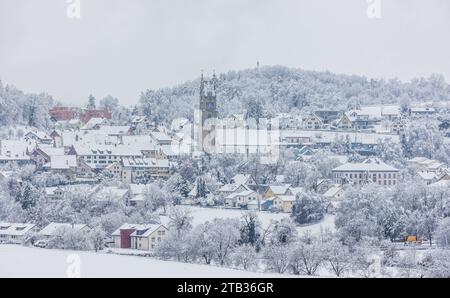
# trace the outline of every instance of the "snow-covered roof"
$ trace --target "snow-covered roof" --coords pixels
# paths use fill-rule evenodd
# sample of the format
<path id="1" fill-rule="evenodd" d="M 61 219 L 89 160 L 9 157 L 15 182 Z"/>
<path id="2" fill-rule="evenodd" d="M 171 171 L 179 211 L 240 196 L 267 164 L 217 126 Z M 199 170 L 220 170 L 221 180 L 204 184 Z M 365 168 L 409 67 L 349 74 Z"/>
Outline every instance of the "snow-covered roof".
<path id="1" fill-rule="evenodd" d="M 124 135 L 126 136 L 122 136 L 122 139 L 123 145 L 131 146 L 139 150 L 144 151 L 152 151 L 156 150 L 156 146 L 152 141 L 151 137 L 148 135 Z"/>
<path id="2" fill-rule="evenodd" d="M 423 180 L 427 181 L 432 180 L 436 178 L 437 178 L 436 174 L 431 172 L 426 172 L 420 171 L 417 173 Z"/>
<path id="3" fill-rule="evenodd" d="M 93 117 L 84 125 L 82 129 L 91 129 L 98 125 L 100 125 L 106 122 L 106 119 L 104 118 Z"/>
<path id="4" fill-rule="evenodd" d="M 244 197 L 249 196 L 255 193 L 254 191 L 250 190 L 246 190 L 241 192 L 236 192 L 232 193 L 225 198 L 228 199 L 233 199 L 237 197 Z"/>
<path id="5" fill-rule="evenodd" d="M 131 145 L 116 145 L 118 146 L 110 145 L 97 145 L 91 144 L 93 145 L 87 144 L 84 145 L 80 144 L 73 145 L 77 155 L 86 156 L 101 155 L 105 156 L 138 157 L 142 156 L 142 152 Z"/>
<path id="6" fill-rule="evenodd" d="M 36 138 L 40 140 L 52 140 L 52 138 L 44 132 L 40 131 L 28 131 L 25 136 L 30 135 L 31 135 Z"/>
<path id="7" fill-rule="evenodd" d="M 339 192 L 343 191 L 342 187 L 338 185 L 335 185 L 328 189 L 323 195 L 328 198 L 332 198 L 338 194 Z"/>
<path id="8" fill-rule="evenodd" d="M 62 132 L 62 138 L 63 146 L 67 147 L 71 146 L 75 144 L 80 144 L 84 146 L 89 145 L 96 145 L 115 144 L 119 144 L 119 140 L 118 136 L 111 136 L 99 131 L 95 130 L 86 130 L 84 131 L 66 131 Z"/>
<path id="9" fill-rule="evenodd" d="M 145 191 L 147 186 L 144 184 L 129 184 L 132 195 L 136 195 L 143 194 Z"/>
<path id="10" fill-rule="evenodd" d="M 51 146 L 38 146 L 40 147 L 36 149 L 42 150 L 41 151 L 48 156 L 60 155 L 64 155 L 64 148 L 58 148 Z"/>
<path id="11" fill-rule="evenodd" d="M 225 184 L 218 190 L 221 192 L 234 192 L 239 188 L 242 186 L 243 187 L 247 190 L 249 190 L 249 189 L 246 185 L 240 184 Z"/>
<path id="12" fill-rule="evenodd" d="M 176 149 L 171 145 L 162 145 L 160 148 L 162 152 L 165 156 L 171 157 L 172 156 L 176 156 L 178 155 L 174 149 Z"/>
<path id="13" fill-rule="evenodd" d="M 125 158 L 122 160 L 124 168 L 125 167 L 144 168 L 151 168 L 155 167 L 160 168 L 168 168 L 169 166 L 169 161 L 166 159 L 146 158 Z"/>
<path id="14" fill-rule="evenodd" d="M 411 110 L 412 113 L 434 113 L 436 112 L 434 108 L 430 107 L 412 107 Z"/>
<path id="15" fill-rule="evenodd" d="M 77 160 L 76 156 L 72 155 L 55 155 L 50 157 L 50 168 L 54 170 L 63 170 L 67 169 L 76 168 L 77 166 Z"/>
<path id="16" fill-rule="evenodd" d="M 111 234 L 113 236 L 120 236 L 121 229 L 122 230 L 134 230 L 136 231 L 131 234 L 131 236 L 142 237 L 146 237 L 155 231 L 162 226 L 164 227 L 163 225 L 159 224 L 131 224 L 125 223 Z M 135 232 L 139 231 L 139 233 Z"/>
<path id="17" fill-rule="evenodd" d="M 163 132 L 151 132 L 151 136 L 156 140 L 159 142 L 164 141 L 172 141 L 171 137 L 165 133 Z"/>
<path id="18" fill-rule="evenodd" d="M 107 135 L 127 135 L 130 129 L 130 126 L 117 126 L 101 125 L 98 131 L 99 131 L 106 134 Z"/>
<path id="19" fill-rule="evenodd" d="M 61 223 L 51 223 L 38 233 L 44 236 L 53 236 L 57 230 L 62 228 L 71 229 L 78 231 L 82 230 L 88 227 L 87 225 L 83 224 L 79 224 Z"/>
<path id="20" fill-rule="evenodd" d="M 253 182 L 251 175 L 239 174 L 237 174 L 231 179 L 234 184 L 250 184 L 250 182 Z"/>
<path id="21" fill-rule="evenodd" d="M 374 162 L 352 163 L 347 163 L 338 167 L 333 169 L 332 171 L 335 172 L 390 172 L 398 172 L 399 170 L 395 168 L 380 161 L 376 161 L 378 162 Z"/>
<path id="22" fill-rule="evenodd" d="M 284 185 L 270 185 L 269 187 L 272 191 L 274 195 L 283 195 L 287 193 L 291 186 L 288 184 Z"/>
<path id="23" fill-rule="evenodd" d="M 302 187 L 291 187 L 289 188 L 293 195 L 296 195 L 305 191 L 306 190 Z"/>
<path id="24" fill-rule="evenodd" d="M 30 156 L 26 152 L 32 152 L 36 145 L 35 141 L 15 140 L 0 140 L 0 160 L 8 161 L 25 160 L 30 160 Z"/>
<path id="25" fill-rule="evenodd" d="M 16 223 L 8 223 L 0 222 L 0 235 L 18 236 L 22 236 L 25 235 L 31 231 L 35 226 L 34 224 Z"/>
<path id="26" fill-rule="evenodd" d="M 123 189 L 116 186 L 106 186 L 104 187 L 100 187 L 96 192 L 95 197 L 97 201 L 111 201 L 118 202 L 125 198 L 125 197 L 129 191 L 128 189 Z"/>
<path id="27" fill-rule="evenodd" d="M 292 202 L 296 200 L 296 196 L 290 195 L 279 195 L 275 197 L 274 200 L 277 199 L 278 199 L 284 202 Z"/>
<path id="28" fill-rule="evenodd" d="M 334 143 L 338 140 L 342 139 L 343 140 L 349 139 L 352 143 L 370 145 L 375 145 L 382 141 L 386 139 L 390 139 L 394 143 L 399 143 L 400 139 L 398 135 L 388 134 L 366 133 L 357 132 L 339 131 L 319 131 L 297 130 L 281 130 L 279 132 L 281 136 L 281 141 L 287 137 L 292 137 L 296 136 L 304 138 L 308 138 L 308 142 L 315 143 Z"/>
<path id="29" fill-rule="evenodd" d="M 428 186 L 433 187 L 441 187 L 446 188 L 450 187 L 450 180 L 441 180 L 434 183 L 432 183 Z"/>

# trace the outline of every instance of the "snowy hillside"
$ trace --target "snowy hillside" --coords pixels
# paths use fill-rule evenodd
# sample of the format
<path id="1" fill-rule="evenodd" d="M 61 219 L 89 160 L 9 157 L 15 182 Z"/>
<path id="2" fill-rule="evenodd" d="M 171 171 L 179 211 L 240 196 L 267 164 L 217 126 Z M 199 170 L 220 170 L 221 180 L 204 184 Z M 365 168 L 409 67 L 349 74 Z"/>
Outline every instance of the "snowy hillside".
<path id="1" fill-rule="evenodd" d="M 67 261 L 68 256 L 75 254 L 80 256 L 81 266 L 81 277 L 86 278 L 118 278 L 122 277 L 131 278 L 237 278 L 241 277 L 252 278 L 284 277 L 282 275 L 258 273 L 223 268 L 212 266 L 162 261 L 141 257 L 110 255 L 103 253 L 60 251 L 9 245 L 0 245 L 0 278 L 26 277 L 31 278 L 63 278 L 67 277 L 66 272 L 70 265 Z"/>

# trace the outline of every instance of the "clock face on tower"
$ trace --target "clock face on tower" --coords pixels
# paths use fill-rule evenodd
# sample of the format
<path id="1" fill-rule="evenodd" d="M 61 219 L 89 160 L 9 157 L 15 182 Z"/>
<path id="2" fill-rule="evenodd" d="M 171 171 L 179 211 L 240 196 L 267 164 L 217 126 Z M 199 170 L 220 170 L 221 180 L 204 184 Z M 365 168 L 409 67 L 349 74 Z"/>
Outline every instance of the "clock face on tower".
<path id="1" fill-rule="evenodd" d="M 207 110 L 210 111 L 214 111 L 214 103 L 210 102 L 208 102 L 206 106 Z"/>

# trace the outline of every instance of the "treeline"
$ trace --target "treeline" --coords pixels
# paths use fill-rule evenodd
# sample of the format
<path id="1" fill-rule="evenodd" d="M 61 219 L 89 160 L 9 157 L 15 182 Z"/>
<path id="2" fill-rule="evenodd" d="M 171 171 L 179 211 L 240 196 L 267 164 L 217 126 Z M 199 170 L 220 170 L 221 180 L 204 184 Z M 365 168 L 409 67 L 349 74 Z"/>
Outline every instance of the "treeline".
<path id="1" fill-rule="evenodd" d="M 297 113 L 300 109 L 309 110 L 331 107 L 346 110 L 360 105 L 398 103 L 405 105 L 413 101 L 445 101 L 450 99 L 450 88 L 442 75 L 433 75 L 428 78 L 420 78 L 414 79 L 410 82 L 402 82 L 397 79 L 370 79 L 363 76 L 334 74 L 329 72 L 306 71 L 301 69 L 294 69 L 281 66 L 270 66 L 257 69 L 250 69 L 239 71 L 232 71 L 218 75 L 218 95 L 219 111 L 221 116 L 227 116 L 237 113 L 241 114 L 243 110 L 256 111 L 255 105 L 262 108 L 259 116 L 273 116 L 280 112 L 289 113 Z M 193 114 L 193 105 L 198 99 L 199 79 L 171 88 L 145 91 L 141 95 L 139 106 L 140 111 L 156 121 L 168 122 L 177 117 L 191 118 Z"/>
<path id="2" fill-rule="evenodd" d="M 10 85 L 5 86 L 4 87 L 0 80 L 0 126 L 7 126 L 22 125 L 34 127 L 41 129 L 47 128 L 52 124 L 49 116 L 48 111 L 55 103 L 52 97 L 46 93 L 34 94 L 27 94 Z"/>

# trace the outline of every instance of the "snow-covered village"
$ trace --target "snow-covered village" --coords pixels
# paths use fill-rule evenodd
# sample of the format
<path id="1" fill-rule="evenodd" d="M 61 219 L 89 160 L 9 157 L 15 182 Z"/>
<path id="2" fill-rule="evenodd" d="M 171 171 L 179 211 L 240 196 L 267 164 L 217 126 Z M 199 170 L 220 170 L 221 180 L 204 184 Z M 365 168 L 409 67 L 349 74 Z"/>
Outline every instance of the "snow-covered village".
<path id="1" fill-rule="evenodd" d="M 82 263 L 80 277 L 359 277 L 450 278 L 450 86 L 443 74 L 433 74 L 408 80 L 309 70 L 297 67 L 271 66 L 256 60 L 240 70 L 197 69 L 196 74 L 169 87 L 143 89 L 134 103 L 93 90 L 73 103 L 45 92 L 29 92 L 2 73 L 3 56 L 0 60 L 0 171 L 0 277 L 71 277 L 66 270 L 71 257 Z"/>

